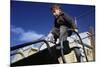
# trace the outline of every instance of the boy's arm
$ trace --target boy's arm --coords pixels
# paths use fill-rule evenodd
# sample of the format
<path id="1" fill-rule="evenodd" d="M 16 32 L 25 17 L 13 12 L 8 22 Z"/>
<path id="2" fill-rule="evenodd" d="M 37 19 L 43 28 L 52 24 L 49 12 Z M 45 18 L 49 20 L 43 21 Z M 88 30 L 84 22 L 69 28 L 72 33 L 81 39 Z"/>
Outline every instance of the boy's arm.
<path id="1" fill-rule="evenodd" d="M 68 24 L 71 25 L 72 30 L 73 29 L 77 29 L 77 28 L 74 21 L 70 16 L 66 14 L 67 15 L 63 15 L 64 20 L 67 21 Z"/>

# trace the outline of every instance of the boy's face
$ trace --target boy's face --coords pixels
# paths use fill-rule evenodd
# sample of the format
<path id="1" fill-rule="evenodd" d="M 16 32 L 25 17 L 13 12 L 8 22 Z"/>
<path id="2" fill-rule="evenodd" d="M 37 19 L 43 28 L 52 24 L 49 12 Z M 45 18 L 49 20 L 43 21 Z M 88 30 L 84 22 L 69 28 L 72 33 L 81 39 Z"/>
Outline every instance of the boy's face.
<path id="1" fill-rule="evenodd" d="M 61 9 L 57 9 L 55 7 L 52 11 L 53 15 L 55 16 L 59 16 L 61 11 L 59 10 Z"/>

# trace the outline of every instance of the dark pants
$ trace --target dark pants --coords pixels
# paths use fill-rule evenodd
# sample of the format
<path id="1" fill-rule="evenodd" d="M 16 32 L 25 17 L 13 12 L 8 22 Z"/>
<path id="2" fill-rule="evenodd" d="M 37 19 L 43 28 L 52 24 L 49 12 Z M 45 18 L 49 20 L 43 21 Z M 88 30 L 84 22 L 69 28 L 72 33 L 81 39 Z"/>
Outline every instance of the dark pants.
<path id="1" fill-rule="evenodd" d="M 72 31 L 68 31 L 68 28 L 66 26 L 62 25 L 62 26 L 59 27 L 61 28 L 54 28 L 56 27 L 53 28 L 52 33 L 54 36 L 55 41 L 56 43 L 58 37 L 59 39 L 60 45 L 62 41 L 64 42 L 65 41 L 66 42 L 67 41 L 67 37 L 71 35 L 72 35 Z M 76 55 L 77 61 L 80 62 L 80 59 L 81 53 L 79 49 L 75 48 L 74 50 Z M 69 46 L 69 44 L 66 44 L 68 49 L 70 49 Z M 64 48 L 64 47 L 63 46 L 63 48 Z"/>
<path id="2" fill-rule="evenodd" d="M 81 54 L 81 50 L 80 52 L 79 48 L 74 48 L 74 51 L 76 56 L 77 62 L 81 62 L 82 55 Z"/>
<path id="3" fill-rule="evenodd" d="M 59 26 L 61 27 L 59 28 L 54 27 L 52 30 L 52 35 L 53 33 L 55 41 L 56 41 L 58 37 L 60 42 L 63 40 L 63 41 L 67 40 L 68 35 L 67 28 L 66 26 L 62 25 L 63 26 Z"/>

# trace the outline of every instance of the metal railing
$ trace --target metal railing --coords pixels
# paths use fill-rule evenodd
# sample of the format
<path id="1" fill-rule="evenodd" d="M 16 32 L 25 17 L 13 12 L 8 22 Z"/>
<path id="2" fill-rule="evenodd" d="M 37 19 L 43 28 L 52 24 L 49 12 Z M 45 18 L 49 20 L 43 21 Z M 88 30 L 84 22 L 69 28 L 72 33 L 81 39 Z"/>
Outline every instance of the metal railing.
<path id="1" fill-rule="evenodd" d="M 22 44 L 12 47 L 11 46 L 11 51 L 17 50 L 30 45 L 43 42 L 44 43 L 45 43 L 50 54 L 51 56 L 52 54 L 50 53 L 52 53 L 50 49 L 49 43 L 45 40 L 36 40 L 38 41 L 29 42 Z M 16 53 L 15 51 L 12 55 L 11 53 L 11 56 L 16 54 Z"/>

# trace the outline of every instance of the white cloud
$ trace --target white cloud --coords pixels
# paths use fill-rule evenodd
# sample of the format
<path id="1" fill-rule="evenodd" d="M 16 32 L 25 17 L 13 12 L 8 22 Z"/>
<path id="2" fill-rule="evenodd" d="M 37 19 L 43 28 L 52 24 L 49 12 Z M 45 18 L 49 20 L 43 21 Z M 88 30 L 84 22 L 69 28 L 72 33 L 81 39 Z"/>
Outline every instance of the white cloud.
<path id="1" fill-rule="evenodd" d="M 39 34 L 33 31 L 27 31 L 29 32 L 24 32 L 20 37 L 20 41 L 26 41 L 24 42 L 32 41 L 36 40 L 43 36 L 42 34 Z"/>
<path id="2" fill-rule="evenodd" d="M 36 40 L 43 36 L 43 34 L 39 34 L 36 32 L 32 30 L 30 32 L 29 30 L 25 31 L 24 29 L 20 27 L 16 27 L 12 26 L 11 31 L 13 33 L 18 35 L 19 36 L 18 40 L 20 41 L 18 42 L 27 42 Z"/>
<path id="3" fill-rule="evenodd" d="M 12 27 L 11 30 L 11 32 L 18 34 L 23 34 L 24 32 L 24 30 L 22 28 L 18 27 Z"/>

